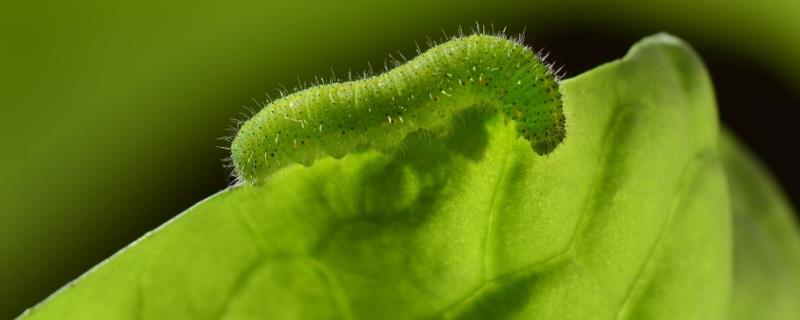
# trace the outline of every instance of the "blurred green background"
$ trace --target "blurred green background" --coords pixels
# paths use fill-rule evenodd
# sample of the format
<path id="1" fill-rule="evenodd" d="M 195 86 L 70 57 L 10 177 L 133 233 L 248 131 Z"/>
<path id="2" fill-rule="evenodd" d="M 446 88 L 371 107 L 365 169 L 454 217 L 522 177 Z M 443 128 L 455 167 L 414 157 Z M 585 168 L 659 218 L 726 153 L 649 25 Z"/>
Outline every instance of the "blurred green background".
<path id="1" fill-rule="evenodd" d="M 151 1 L 8 1 L 0 4 L 0 250 L 0 318 L 13 317 L 152 228 L 231 183 L 223 164 L 226 128 L 268 94 L 276 97 L 280 83 L 289 88 L 318 76 L 364 71 L 368 65 L 383 66 L 389 54 L 399 51 L 411 58 L 416 42 L 425 47 L 426 37 L 437 40 L 463 26 L 468 29 L 478 23 L 507 27 L 512 35 L 525 29 L 528 44 L 549 49 L 552 58 L 572 76 L 602 62 L 621 57 L 635 40 L 658 31 L 667 31 L 689 40 L 706 60 L 718 91 L 722 118 L 769 165 L 797 207 L 800 189 L 795 122 L 800 116 L 800 1 L 702 1 L 692 0 L 636 1 L 420 1 L 233 1 L 212 3 Z"/>

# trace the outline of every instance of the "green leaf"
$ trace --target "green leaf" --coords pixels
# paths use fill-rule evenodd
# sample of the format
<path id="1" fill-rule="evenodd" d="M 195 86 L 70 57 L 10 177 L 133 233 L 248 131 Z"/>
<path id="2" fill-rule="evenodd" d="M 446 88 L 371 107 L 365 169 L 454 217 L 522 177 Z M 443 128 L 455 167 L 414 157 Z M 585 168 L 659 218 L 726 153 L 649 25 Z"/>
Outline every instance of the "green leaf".
<path id="1" fill-rule="evenodd" d="M 734 287 L 732 319 L 800 319 L 800 257 L 800 237 L 791 207 L 769 174 L 734 138 L 728 134 L 721 137 L 720 151 L 728 179 L 734 224 L 735 259 L 734 264 Z"/>
<path id="2" fill-rule="evenodd" d="M 485 319 L 506 318 L 580 319 L 723 319 L 729 316 L 732 281 L 731 216 L 726 182 L 718 151 L 718 122 L 709 78 L 698 56 L 682 42 L 668 35 L 656 35 L 637 44 L 626 57 L 561 83 L 568 134 L 563 144 L 546 156 L 538 156 L 502 117 L 483 114 L 465 114 L 451 136 L 443 140 L 423 134 L 408 137 L 403 152 L 390 156 L 369 152 L 319 160 L 309 167 L 294 165 L 282 169 L 260 186 L 244 185 L 215 194 L 139 240 L 26 313 L 26 318 L 175 319 L 297 318 L 390 319 L 431 318 Z M 772 201 L 752 192 L 757 201 Z"/>

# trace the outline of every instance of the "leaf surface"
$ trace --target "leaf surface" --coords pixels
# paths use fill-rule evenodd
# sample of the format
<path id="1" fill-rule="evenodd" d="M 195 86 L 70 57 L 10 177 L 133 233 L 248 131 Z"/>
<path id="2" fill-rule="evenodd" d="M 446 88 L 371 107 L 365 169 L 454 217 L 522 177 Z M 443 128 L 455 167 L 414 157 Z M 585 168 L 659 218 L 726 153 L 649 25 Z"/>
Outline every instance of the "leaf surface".
<path id="1" fill-rule="evenodd" d="M 734 224 L 734 286 L 731 319 L 800 319 L 800 256 L 800 234 L 790 204 L 765 168 L 730 134 L 722 134 L 720 151 L 728 180 Z"/>

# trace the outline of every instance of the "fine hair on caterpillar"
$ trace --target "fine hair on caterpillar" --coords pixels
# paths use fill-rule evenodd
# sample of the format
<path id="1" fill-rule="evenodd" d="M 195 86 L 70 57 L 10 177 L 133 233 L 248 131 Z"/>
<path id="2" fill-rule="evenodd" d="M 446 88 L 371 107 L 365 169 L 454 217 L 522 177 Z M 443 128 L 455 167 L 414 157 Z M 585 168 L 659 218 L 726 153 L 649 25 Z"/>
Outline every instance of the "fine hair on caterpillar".
<path id="1" fill-rule="evenodd" d="M 405 137 L 414 132 L 423 131 L 441 134 L 449 132 L 458 113 L 471 109 L 502 114 L 507 121 L 514 123 L 518 136 L 528 141 L 533 151 L 541 155 L 551 153 L 565 138 L 565 120 L 556 72 L 540 56 L 518 41 L 497 35 L 476 34 L 455 37 L 424 52 L 404 63 L 394 62 L 394 68 L 381 74 L 338 83 L 332 81 L 304 89 L 271 102 L 242 124 L 231 145 L 231 157 L 237 179 L 249 183 L 262 181 L 275 171 L 291 163 L 310 164 L 315 160 L 327 156 L 339 158 L 349 153 L 370 150 L 391 154 L 399 150 Z"/>

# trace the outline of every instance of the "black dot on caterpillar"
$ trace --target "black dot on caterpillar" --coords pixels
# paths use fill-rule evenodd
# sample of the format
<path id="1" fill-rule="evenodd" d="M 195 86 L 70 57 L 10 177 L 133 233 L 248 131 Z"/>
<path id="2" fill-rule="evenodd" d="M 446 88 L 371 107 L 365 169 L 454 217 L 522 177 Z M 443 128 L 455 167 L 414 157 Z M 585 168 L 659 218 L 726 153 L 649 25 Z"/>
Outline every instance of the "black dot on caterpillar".
<path id="1" fill-rule="evenodd" d="M 480 108 L 502 113 L 505 118 L 515 123 L 518 136 L 527 140 L 535 152 L 542 155 L 552 152 L 565 138 L 565 121 L 557 77 L 550 66 L 528 47 L 516 41 L 500 36 L 478 34 L 454 39 L 433 47 L 417 57 L 382 74 L 360 80 L 320 85 L 288 95 L 269 104 L 242 125 L 232 143 L 231 149 L 234 172 L 240 181 L 254 183 L 264 179 L 279 168 L 292 163 L 309 164 L 320 157 L 329 156 L 338 158 L 355 151 L 374 150 L 386 153 L 395 152 L 408 134 L 418 130 L 441 131 L 451 126 L 457 113 L 470 108 Z"/>

